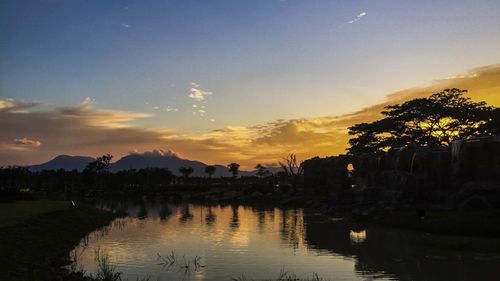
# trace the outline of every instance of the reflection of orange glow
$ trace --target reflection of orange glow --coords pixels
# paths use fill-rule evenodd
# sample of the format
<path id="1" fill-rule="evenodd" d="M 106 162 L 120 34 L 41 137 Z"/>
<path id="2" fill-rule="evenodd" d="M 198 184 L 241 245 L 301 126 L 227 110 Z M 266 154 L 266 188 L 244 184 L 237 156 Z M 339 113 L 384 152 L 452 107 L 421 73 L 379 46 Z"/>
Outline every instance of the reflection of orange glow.
<path id="1" fill-rule="evenodd" d="M 354 165 L 351 163 L 350 162 L 347 166 L 347 169 L 349 173 L 354 172 L 355 168 L 354 170 Z"/>
<path id="2" fill-rule="evenodd" d="M 350 238 L 351 242 L 356 243 L 360 243 L 365 242 L 365 241 L 367 237 L 366 230 L 359 231 L 359 232 L 352 230 L 350 232 Z"/>

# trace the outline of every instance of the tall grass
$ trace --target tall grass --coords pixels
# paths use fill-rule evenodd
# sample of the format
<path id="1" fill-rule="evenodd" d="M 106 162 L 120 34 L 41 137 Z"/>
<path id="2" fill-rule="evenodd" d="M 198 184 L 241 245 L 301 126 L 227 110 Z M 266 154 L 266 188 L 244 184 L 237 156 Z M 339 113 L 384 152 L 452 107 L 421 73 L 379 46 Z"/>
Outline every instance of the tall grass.
<path id="1" fill-rule="evenodd" d="M 187 258 L 187 260 L 185 256 L 179 257 L 173 250 L 169 255 L 163 256 L 157 253 L 157 261 L 159 261 L 158 265 L 162 265 L 164 268 L 169 269 L 175 266 L 182 270 L 186 273 L 193 271 L 198 272 L 203 268 L 207 267 L 201 263 L 201 257 L 196 256 L 192 259 Z"/>
<path id="2" fill-rule="evenodd" d="M 116 267 L 110 264 L 109 255 L 105 253 L 99 249 L 95 250 L 95 255 L 94 259 L 98 269 L 95 277 L 91 276 L 93 278 L 97 281 L 120 281 L 122 280 L 121 276 L 122 272 L 117 271 Z"/>
<path id="3" fill-rule="evenodd" d="M 310 278 L 300 278 L 295 275 L 296 274 L 290 273 L 288 272 L 283 269 L 281 269 L 281 270 L 278 277 L 274 279 L 261 279 L 261 281 L 327 281 L 327 280 L 320 278 L 317 273 L 313 273 L 313 276 Z M 236 278 L 232 278 L 232 281 L 255 281 L 258 279 L 249 279 L 244 276 L 243 276 Z"/>

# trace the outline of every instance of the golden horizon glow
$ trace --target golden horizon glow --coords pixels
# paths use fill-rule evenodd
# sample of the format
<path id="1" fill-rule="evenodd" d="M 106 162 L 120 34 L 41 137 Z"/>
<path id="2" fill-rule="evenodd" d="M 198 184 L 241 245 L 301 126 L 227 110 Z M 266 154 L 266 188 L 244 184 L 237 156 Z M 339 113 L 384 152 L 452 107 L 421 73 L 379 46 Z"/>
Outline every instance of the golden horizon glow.
<path id="1" fill-rule="evenodd" d="M 39 103 L 26 103 L 10 99 L 0 100 L 0 112 L 4 131 L 0 145 L 1 165 L 20 164 L 32 164 L 47 161 L 60 154 L 95 156 L 107 153 L 115 154 L 115 160 L 131 152 L 150 151 L 156 149 L 169 149 L 177 152 L 185 158 L 202 161 L 208 164 L 223 164 L 237 162 L 241 164 L 242 169 L 252 169 L 258 163 L 269 165 L 275 164 L 288 153 L 296 153 L 301 160 L 317 156 L 323 157 L 345 153 L 348 139 L 347 127 L 360 122 L 371 122 L 381 117 L 380 112 L 386 105 L 403 102 L 412 98 L 428 96 L 445 88 L 454 88 L 467 89 L 469 97 L 476 101 L 482 100 L 495 107 L 500 106 L 500 64 L 475 68 L 467 74 L 434 81 L 430 86 L 407 89 L 387 95 L 386 101 L 346 115 L 283 120 L 250 126 L 233 125 L 199 134 L 184 134 L 178 129 L 154 129 L 133 125 L 132 122 L 141 118 L 149 118 L 148 114 L 97 108 L 93 101 L 89 99 L 74 107 L 66 107 L 45 111 L 38 110 Z M 12 142 L 25 138 L 26 142 Z"/>

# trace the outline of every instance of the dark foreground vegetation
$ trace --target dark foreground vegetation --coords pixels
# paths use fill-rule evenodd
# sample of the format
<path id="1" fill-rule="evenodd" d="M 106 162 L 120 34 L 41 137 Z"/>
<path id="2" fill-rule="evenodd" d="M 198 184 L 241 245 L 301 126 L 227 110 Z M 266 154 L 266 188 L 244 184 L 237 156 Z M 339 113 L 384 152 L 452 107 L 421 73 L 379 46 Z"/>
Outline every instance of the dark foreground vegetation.
<path id="1" fill-rule="evenodd" d="M 69 252 L 89 233 L 110 223 L 118 215 L 86 205 L 71 206 L 70 202 L 64 201 L 37 200 L 12 203 L 0 203 L 0 280 L 84 280 L 82 273 L 71 273 L 62 267 L 70 264 Z"/>

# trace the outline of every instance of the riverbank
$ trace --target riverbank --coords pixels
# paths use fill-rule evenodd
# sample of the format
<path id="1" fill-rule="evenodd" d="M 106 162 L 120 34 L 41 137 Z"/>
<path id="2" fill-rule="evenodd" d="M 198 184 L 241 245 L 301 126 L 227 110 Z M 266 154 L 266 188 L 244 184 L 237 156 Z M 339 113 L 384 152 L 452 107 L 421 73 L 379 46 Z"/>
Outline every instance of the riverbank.
<path id="1" fill-rule="evenodd" d="M 81 274 L 71 274 L 62 267 L 70 263 L 69 253 L 88 233 L 108 224 L 118 215 L 83 204 L 72 208 L 70 202 L 62 201 L 40 200 L 0 204 L 0 280 L 32 281 L 41 280 L 81 280 Z"/>

